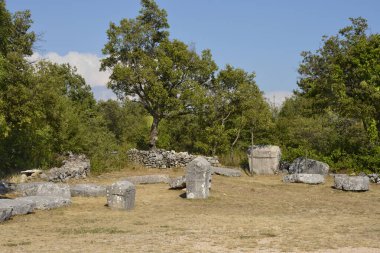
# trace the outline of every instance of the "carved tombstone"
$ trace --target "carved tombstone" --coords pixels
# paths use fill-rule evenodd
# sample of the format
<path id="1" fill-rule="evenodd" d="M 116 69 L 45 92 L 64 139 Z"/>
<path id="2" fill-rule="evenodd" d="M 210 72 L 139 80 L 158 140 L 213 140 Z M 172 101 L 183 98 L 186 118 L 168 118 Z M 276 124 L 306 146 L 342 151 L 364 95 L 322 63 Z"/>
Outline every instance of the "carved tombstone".
<path id="1" fill-rule="evenodd" d="M 257 174 L 261 175 L 270 174 L 274 174 L 278 172 L 281 158 L 281 151 L 278 146 L 266 145 L 257 145 L 251 146 L 248 150 L 247 154 L 248 156 L 249 166 L 251 174 Z"/>
<path id="2" fill-rule="evenodd" d="M 110 208 L 115 209 L 129 210 L 134 208 L 135 200 L 135 185 L 128 181 L 119 181 L 106 188 L 107 198 L 107 203 Z"/>
<path id="3" fill-rule="evenodd" d="M 209 187 L 211 175 L 211 165 L 204 157 L 198 157 L 192 161 L 187 165 L 186 170 L 186 195 L 188 199 L 203 199 L 209 197 Z"/>

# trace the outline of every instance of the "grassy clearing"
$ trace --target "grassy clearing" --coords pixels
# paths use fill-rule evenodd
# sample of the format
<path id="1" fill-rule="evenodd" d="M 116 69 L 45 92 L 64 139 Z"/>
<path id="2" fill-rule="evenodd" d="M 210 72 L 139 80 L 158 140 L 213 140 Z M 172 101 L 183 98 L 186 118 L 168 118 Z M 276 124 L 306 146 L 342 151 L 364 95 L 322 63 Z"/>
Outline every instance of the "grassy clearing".
<path id="1" fill-rule="evenodd" d="M 73 198 L 73 203 L 70 207 L 47 211 L 39 211 L 31 215 L 18 216 L 0 225 L 0 252 L 226 252 L 279 252 L 288 251 L 303 252 L 307 251 L 330 252 L 380 252 L 380 186 L 372 184 L 369 192 L 359 193 L 343 192 L 331 189 L 332 179 L 328 177 L 327 184 L 320 186 L 314 186 L 299 184 L 282 184 L 280 176 L 264 176 L 233 178 L 214 176 L 211 197 L 206 200 L 188 200 L 180 197 L 183 191 L 168 190 L 165 184 L 137 185 L 136 208 L 130 212 L 110 210 L 105 205 L 105 198 Z M 85 181 L 103 184 L 109 184 L 127 176 L 158 173 L 168 173 L 173 176 L 182 175 L 182 170 L 170 170 L 166 171 L 135 168 L 91 177 Z"/>

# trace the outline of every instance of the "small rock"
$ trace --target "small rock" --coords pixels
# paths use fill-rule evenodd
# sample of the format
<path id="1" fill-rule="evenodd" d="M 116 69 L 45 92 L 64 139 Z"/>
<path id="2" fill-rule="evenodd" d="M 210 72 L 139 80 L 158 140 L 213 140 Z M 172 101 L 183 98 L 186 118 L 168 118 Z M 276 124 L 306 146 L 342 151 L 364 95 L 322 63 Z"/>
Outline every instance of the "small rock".
<path id="1" fill-rule="evenodd" d="M 169 180 L 169 185 L 170 189 L 181 189 L 186 188 L 186 177 L 184 176 L 179 176 L 181 177 L 171 178 Z"/>

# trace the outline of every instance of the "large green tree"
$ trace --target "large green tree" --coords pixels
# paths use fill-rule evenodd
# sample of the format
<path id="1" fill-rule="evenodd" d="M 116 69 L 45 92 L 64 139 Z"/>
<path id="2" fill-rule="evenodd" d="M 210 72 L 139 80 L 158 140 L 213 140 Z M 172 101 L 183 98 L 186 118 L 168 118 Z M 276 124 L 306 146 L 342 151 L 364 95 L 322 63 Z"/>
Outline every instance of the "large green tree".
<path id="1" fill-rule="evenodd" d="M 343 117 L 349 117 L 361 120 L 369 136 L 372 143 L 378 142 L 378 133 L 380 126 L 380 34 L 367 34 L 368 25 L 366 20 L 362 18 L 350 18 L 352 24 L 340 30 L 338 35 L 323 38 L 323 46 L 314 53 L 310 52 L 302 52 L 303 60 L 299 68 L 300 78 L 298 84 L 300 88 L 300 94 L 305 97 L 313 99 L 315 111 L 331 110 Z"/>
<path id="2" fill-rule="evenodd" d="M 120 97 L 129 97 L 139 102 L 153 118 L 150 134 L 150 147 L 154 149 L 158 138 L 158 125 L 164 119 L 170 119 L 189 112 L 193 109 L 192 101 L 202 87 L 206 86 L 211 79 L 213 73 L 217 68 L 212 59 L 210 51 L 206 50 L 199 56 L 195 51 L 181 41 L 169 39 L 167 16 L 166 11 L 159 8 L 153 0 L 141 0 L 142 7 L 138 16 L 134 19 L 122 19 L 119 25 L 111 23 L 107 32 L 108 42 L 102 50 L 106 57 L 102 61 L 101 70 L 112 70 L 108 86 Z"/>

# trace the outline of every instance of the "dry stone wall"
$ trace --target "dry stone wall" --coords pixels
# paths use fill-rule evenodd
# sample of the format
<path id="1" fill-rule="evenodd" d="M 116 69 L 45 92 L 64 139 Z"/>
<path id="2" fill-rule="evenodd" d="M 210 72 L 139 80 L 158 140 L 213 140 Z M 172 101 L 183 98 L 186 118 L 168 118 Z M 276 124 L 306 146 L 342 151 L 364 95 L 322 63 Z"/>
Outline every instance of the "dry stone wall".
<path id="1" fill-rule="evenodd" d="M 127 152 L 128 158 L 131 161 L 149 168 L 160 168 L 164 169 L 167 168 L 180 167 L 184 167 L 198 156 L 189 154 L 186 152 L 181 152 L 169 151 L 160 149 L 153 151 L 148 151 L 132 149 Z M 205 157 L 208 162 L 213 166 L 221 166 L 217 157 Z"/>

